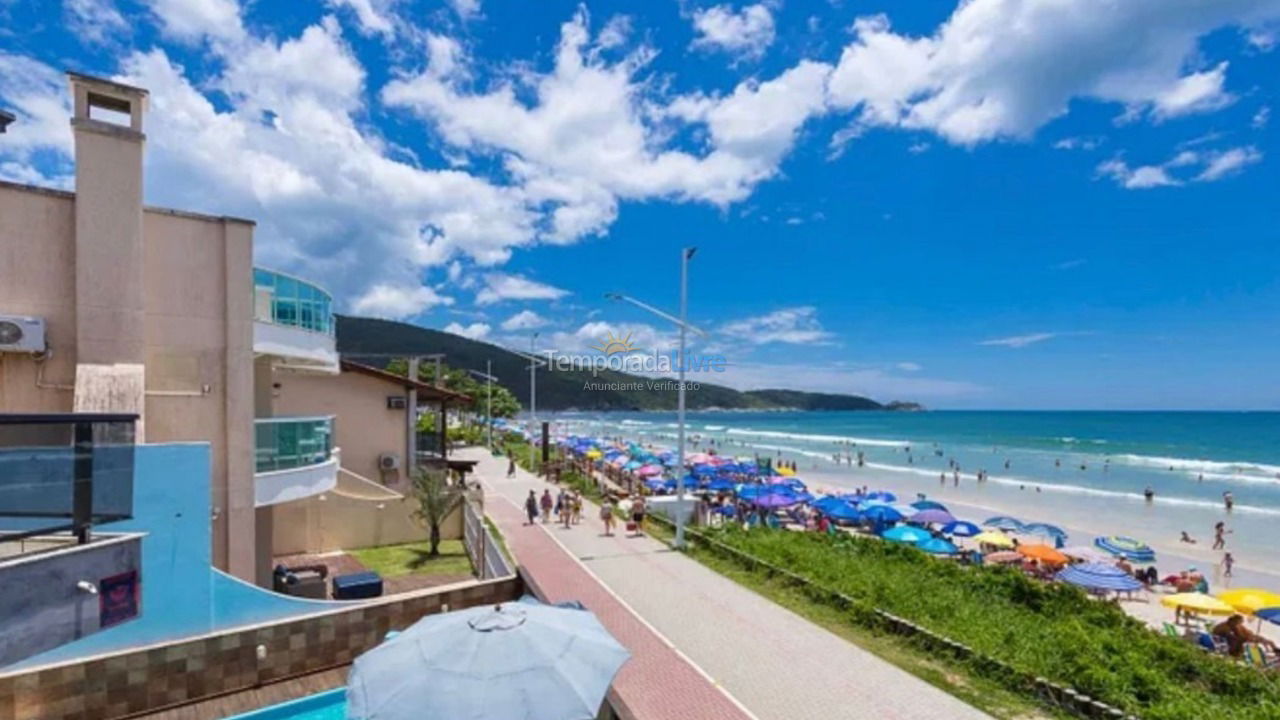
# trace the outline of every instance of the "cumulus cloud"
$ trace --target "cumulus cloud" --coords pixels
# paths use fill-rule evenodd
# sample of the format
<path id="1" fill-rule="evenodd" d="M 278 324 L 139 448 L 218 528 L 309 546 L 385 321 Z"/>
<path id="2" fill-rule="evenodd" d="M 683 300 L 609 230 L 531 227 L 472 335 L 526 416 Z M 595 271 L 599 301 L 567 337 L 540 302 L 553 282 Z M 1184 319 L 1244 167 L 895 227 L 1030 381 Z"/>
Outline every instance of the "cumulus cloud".
<path id="1" fill-rule="evenodd" d="M 478 340 L 486 338 L 489 334 L 491 329 L 490 325 L 480 322 L 474 323 L 464 326 L 454 321 L 445 327 L 443 331 L 474 340 Z"/>
<path id="2" fill-rule="evenodd" d="M 440 295 L 434 290 L 425 286 L 395 286 L 380 284 L 374 286 L 357 298 L 352 305 L 353 311 L 358 314 L 396 319 L 414 316 L 424 311 L 440 305 L 452 305 L 455 301 L 449 297 Z"/>
<path id="3" fill-rule="evenodd" d="M 555 300 L 569 295 L 568 291 L 518 275 L 494 272 L 484 276 L 485 285 L 476 295 L 476 305 L 488 305 L 507 300 Z"/>
<path id="4" fill-rule="evenodd" d="M 1268 106 L 1261 106 L 1251 118 L 1251 127 L 1256 130 L 1264 129 L 1268 125 L 1272 109 Z"/>
<path id="5" fill-rule="evenodd" d="M 770 8 L 761 2 L 735 11 L 731 5 L 725 4 L 698 10 L 693 13 L 693 24 L 697 35 L 692 44 L 694 48 L 727 52 L 739 57 L 750 58 L 760 58 L 775 39 L 775 22 Z"/>
<path id="6" fill-rule="evenodd" d="M 64 0 L 63 6 L 69 28 L 79 37 L 93 43 L 105 43 L 115 35 L 128 33 L 129 25 L 112 0 Z"/>
<path id="7" fill-rule="evenodd" d="M 987 346 L 995 346 L 1011 348 L 1021 348 L 1055 338 L 1060 336 L 1062 333 L 1046 332 L 1040 332 L 1028 334 L 984 340 L 979 342 L 978 345 Z"/>
<path id="8" fill-rule="evenodd" d="M 1148 189 L 1157 187 L 1181 185 L 1180 181 L 1171 176 L 1165 166 L 1157 165 L 1145 165 L 1131 168 L 1123 159 L 1114 158 L 1099 164 L 1097 170 L 1098 176 L 1111 178 L 1119 185 L 1126 189 Z"/>
<path id="9" fill-rule="evenodd" d="M 549 321 L 533 311 L 525 309 L 515 314 L 510 317 L 501 324 L 502 331 L 516 331 L 534 329 L 547 325 Z"/>
<path id="10" fill-rule="evenodd" d="M 1201 182 L 1213 182 L 1238 174 L 1246 167 L 1262 160 L 1263 154 L 1255 146 L 1243 146 L 1221 150 L 1183 149 L 1168 160 L 1160 164 L 1131 167 L 1122 157 L 1116 157 L 1101 163 L 1097 169 L 1097 176 L 1110 178 L 1125 189 L 1146 189 L 1165 186 L 1180 186 L 1190 181 Z M 1183 143 L 1184 149 L 1203 144 L 1198 142 Z"/>
<path id="11" fill-rule="evenodd" d="M 778 343 L 806 345 L 826 343 L 834 337 L 822 327 L 817 317 L 817 309 L 808 305 L 781 309 L 767 314 L 736 320 L 725 324 L 719 329 L 719 333 L 755 345 Z"/>
<path id="12" fill-rule="evenodd" d="M 162 28 L 168 36 L 184 41 L 197 41 L 206 37 L 217 40 L 237 40 L 245 36 L 238 3 L 234 0 L 150 0 L 151 9 L 161 21 Z"/>
<path id="13" fill-rule="evenodd" d="M 837 107 L 855 110 L 862 125 L 932 130 L 955 144 L 969 145 L 1001 138 L 1026 138 L 1045 123 L 1066 113 L 1071 99 L 1086 98 L 1123 104 L 1137 114 L 1149 112 L 1155 120 L 1220 109 L 1232 99 L 1225 89 L 1226 63 L 1194 73 L 1184 69 L 1197 55 L 1199 37 L 1223 26 L 1249 26 L 1280 13 L 1277 0 L 1222 0 L 1210 4 L 1195 0 L 1130 0 L 1126 2 L 1063 3 L 1058 0 L 973 0 L 962 3 L 931 36 L 912 36 L 894 32 L 886 15 L 859 18 L 853 25 L 854 41 L 844 49 L 830 81 L 830 101 Z"/>
<path id="14" fill-rule="evenodd" d="M 1262 153 L 1253 146 L 1233 148 L 1223 152 L 1211 154 L 1207 160 L 1202 171 L 1196 177 L 1196 181 L 1211 182 L 1240 172 L 1244 167 L 1261 161 Z"/>
<path id="15" fill-rule="evenodd" d="M 356 15 L 362 34 L 369 35 L 379 34 L 385 36 L 394 35 L 395 27 L 392 14 L 388 3 L 380 0 L 326 0 L 326 4 L 330 7 L 347 7 Z"/>

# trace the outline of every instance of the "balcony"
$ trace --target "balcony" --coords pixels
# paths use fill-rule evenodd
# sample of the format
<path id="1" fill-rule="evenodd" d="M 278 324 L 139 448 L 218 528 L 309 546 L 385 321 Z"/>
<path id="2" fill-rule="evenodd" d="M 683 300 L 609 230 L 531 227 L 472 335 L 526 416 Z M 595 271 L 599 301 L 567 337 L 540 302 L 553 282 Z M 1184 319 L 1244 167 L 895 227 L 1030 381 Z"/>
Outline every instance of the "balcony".
<path id="1" fill-rule="evenodd" d="M 292 417 L 255 419 L 255 505 L 259 507 L 272 505 L 317 495 L 333 489 L 336 483 L 339 465 L 339 450 L 333 447 L 333 416 L 300 418 Z"/>
<path id="2" fill-rule="evenodd" d="M 317 286 L 286 274 L 254 268 L 254 354 L 272 356 L 292 367 L 336 374 L 339 370 L 331 296 Z"/>

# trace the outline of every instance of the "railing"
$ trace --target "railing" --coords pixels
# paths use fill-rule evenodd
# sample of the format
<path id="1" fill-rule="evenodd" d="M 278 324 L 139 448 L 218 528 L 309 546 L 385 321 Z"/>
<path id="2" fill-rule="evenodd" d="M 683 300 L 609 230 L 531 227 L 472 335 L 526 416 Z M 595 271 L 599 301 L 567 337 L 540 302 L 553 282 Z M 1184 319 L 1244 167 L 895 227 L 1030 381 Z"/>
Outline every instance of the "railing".
<path id="1" fill-rule="evenodd" d="M 332 312 L 332 298 L 328 293 L 317 286 L 289 275 L 254 267 L 254 320 L 298 328 L 332 336 L 336 330 Z"/>
<path id="2" fill-rule="evenodd" d="M 464 544 L 473 566 L 481 580 L 495 579 L 514 575 L 515 570 L 484 522 L 482 511 L 470 501 L 465 501 L 463 507 Z"/>
<path id="3" fill-rule="evenodd" d="M 333 416 L 319 417 L 297 417 L 263 418 L 255 420 L 255 458 L 256 472 L 261 473 L 298 468 L 327 462 L 333 455 Z"/>
<path id="4" fill-rule="evenodd" d="M 68 414 L 0 414 L 0 523 L 0 541 L 12 541 L 70 530 L 80 543 L 88 542 L 92 524 L 126 519 L 132 516 L 135 427 L 137 414 L 72 413 Z"/>

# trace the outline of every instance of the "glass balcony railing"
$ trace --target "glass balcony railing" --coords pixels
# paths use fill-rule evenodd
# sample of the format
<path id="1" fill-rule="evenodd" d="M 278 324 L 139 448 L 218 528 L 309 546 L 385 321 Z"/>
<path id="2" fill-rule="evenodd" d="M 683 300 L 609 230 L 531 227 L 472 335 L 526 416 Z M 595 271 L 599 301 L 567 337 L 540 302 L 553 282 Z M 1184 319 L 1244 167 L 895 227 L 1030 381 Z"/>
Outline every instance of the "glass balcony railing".
<path id="1" fill-rule="evenodd" d="M 309 417 L 263 418 L 255 420 L 255 450 L 256 472 L 260 473 L 300 468 L 327 462 L 333 455 L 333 416 L 325 417 Z"/>
<path id="2" fill-rule="evenodd" d="M 332 336 L 334 332 L 334 321 L 332 311 L 332 298 L 328 293 L 316 286 L 288 275 L 260 268 L 254 268 L 254 320 L 303 329 Z"/>

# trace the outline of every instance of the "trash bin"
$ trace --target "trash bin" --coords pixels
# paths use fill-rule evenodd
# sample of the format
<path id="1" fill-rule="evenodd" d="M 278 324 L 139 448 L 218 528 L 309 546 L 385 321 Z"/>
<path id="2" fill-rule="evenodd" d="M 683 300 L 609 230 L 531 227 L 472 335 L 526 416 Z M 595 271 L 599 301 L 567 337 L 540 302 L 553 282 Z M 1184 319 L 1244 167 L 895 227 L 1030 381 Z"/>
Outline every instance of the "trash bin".
<path id="1" fill-rule="evenodd" d="M 332 580 L 332 597 L 336 600 L 348 600 L 372 598 L 381 596 L 383 591 L 383 579 L 375 572 L 367 571 L 339 576 L 335 576 Z"/>

